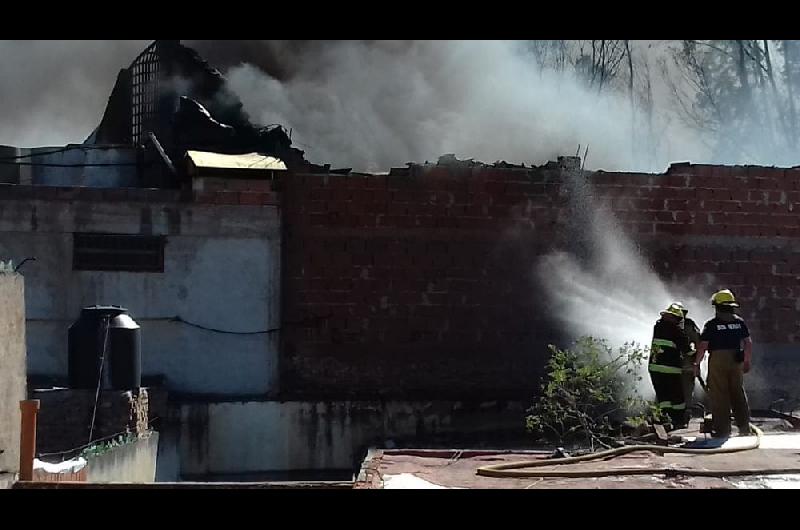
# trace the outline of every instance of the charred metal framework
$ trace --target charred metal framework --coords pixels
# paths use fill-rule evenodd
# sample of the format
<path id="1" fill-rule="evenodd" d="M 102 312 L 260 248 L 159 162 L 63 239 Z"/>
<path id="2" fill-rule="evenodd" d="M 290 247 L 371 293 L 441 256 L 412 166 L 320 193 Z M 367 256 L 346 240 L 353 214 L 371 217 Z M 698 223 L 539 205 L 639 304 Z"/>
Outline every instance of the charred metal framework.
<path id="1" fill-rule="evenodd" d="M 277 157 L 288 164 L 309 168 L 301 150 L 292 148 L 291 138 L 282 127 L 258 127 L 251 122 L 238 98 L 226 85 L 224 77 L 193 50 L 180 44 L 180 40 L 156 40 L 146 47 L 127 67 L 120 70 L 101 121 L 86 143 L 131 145 L 138 148 L 138 179 L 145 187 L 176 188 L 186 184 L 182 162 L 188 149 L 234 154 L 257 152 Z"/>
<path id="2" fill-rule="evenodd" d="M 147 133 L 151 131 L 157 118 L 157 110 L 159 94 L 159 58 L 157 42 L 154 42 L 139 55 L 131 64 L 132 102 L 131 108 L 132 128 L 132 141 L 137 145 L 142 145 L 147 138 Z"/>
<path id="3" fill-rule="evenodd" d="M 73 270 L 82 271 L 164 272 L 164 254 L 165 238 L 161 236 L 152 236 L 94 233 L 74 233 L 73 238 Z"/>

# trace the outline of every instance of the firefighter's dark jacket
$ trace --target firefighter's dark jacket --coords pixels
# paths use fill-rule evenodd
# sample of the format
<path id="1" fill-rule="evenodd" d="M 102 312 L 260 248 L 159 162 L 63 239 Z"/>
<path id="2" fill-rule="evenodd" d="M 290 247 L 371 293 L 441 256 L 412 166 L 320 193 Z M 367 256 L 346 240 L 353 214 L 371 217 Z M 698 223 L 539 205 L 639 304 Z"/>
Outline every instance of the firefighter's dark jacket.
<path id="1" fill-rule="evenodd" d="M 700 330 L 696 323 L 692 320 L 688 318 L 684 318 L 684 330 L 687 336 L 689 343 L 694 342 L 696 347 L 699 346 L 700 338 Z"/>
<path id="2" fill-rule="evenodd" d="M 654 327 L 649 368 L 650 372 L 674 373 L 678 374 L 682 372 L 683 356 L 690 352 L 689 340 L 686 334 L 676 323 L 668 321 L 662 318 L 657 321 Z"/>

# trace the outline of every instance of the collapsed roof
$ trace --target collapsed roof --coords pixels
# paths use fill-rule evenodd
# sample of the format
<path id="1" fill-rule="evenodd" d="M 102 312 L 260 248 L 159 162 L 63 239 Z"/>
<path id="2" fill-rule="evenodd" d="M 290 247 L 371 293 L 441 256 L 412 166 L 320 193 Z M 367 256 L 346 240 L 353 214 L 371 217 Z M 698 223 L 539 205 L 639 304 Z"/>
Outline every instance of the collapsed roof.
<path id="1" fill-rule="evenodd" d="M 293 148 L 289 136 L 282 126 L 260 127 L 252 123 L 237 95 L 228 88 L 225 78 L 194 51 L 175 40 L 156 40 L 141 53 L 127 68 L 123 68 L 119 73 L 100 124 L 84 143 L 89 144 L 121 144 L 145 146 L 155 143 L 159 153 L 174 161 L 182 159 L 188 150 L 210 151 L 229 154 L 258 153 L 279 158 L 291 167 L 308 166 L 303 151 Z"/>

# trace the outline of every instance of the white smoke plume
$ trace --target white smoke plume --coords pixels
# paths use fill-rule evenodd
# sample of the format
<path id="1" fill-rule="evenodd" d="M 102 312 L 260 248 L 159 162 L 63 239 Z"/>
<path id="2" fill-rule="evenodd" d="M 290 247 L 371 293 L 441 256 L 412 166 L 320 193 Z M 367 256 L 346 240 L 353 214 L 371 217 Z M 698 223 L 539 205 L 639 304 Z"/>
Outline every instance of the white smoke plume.
<path id="1" fill-rule="evenodd" d="M 231 67 L 226 73 L 231 87 L 239 96 L 252 119 L 263 124 L 280 123 L 293 130 L 293 140 L 305 150 L 310 161 L 365 171 L 380 171 L 412 161 L 434 160 L 444 153 L 491 162 L 498 160 L 539 165 L 559 155 L 574 153 L 578 145 L 590 146 L 587 169 L 663 171 L 671 161 L 699 156 L 689 131 L 678 130 L 655 157 L 639 148 L 644 132 L 632 129 L 631 103 L 626 97 L 591 90 L 571 74 L 539 69 L 520 42 L 490 41 L 378 42 L 334 42 L 294 56 L 293 73 L 280 80 L 249 64 Z"/>

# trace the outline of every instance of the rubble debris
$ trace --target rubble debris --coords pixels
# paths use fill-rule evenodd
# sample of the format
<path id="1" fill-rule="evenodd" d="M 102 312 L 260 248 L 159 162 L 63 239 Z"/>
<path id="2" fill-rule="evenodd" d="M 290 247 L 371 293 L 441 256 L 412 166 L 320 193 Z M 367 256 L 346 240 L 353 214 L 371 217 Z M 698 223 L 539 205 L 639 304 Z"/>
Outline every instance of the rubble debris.
<path id="1" fill-rule="evenodd" d="M 691 162 L 687 161 L 681 162 L 675 162 L 671 163 L 665 174 L 668 175 L 673 174 L 679 171 L 686 171 L 691 166 Z"/>
<path id="2" fill-rule="evenodd" d="M 557 167 L 568 170 L 577 170 L 581 168 L 581 158 L 578 156 L 559 156 L 557 160 Z"/>
<path id="3" fill-rule="evenodd" d="M 509 163 L 504 160 L 502 161 L 498 161 L 493 164 L 493 167 L 501 169 L 523 169 L 527 167 L 524 163 L 518 164 Z"/>
<path id="4" fill-rule="evenodd" d="M 446 154 L 439 157 L 436 165 L 440 166 L 453 167 L 472 167 L 477 166 L 484 165 L 482 162 L 471 159 L 460 160 L 453 154 Z"/>
<path id="5" fill-rule="evenodd" d="M 657 439 L 657 445 L 667 445 L 669 437 L 668 436 L 666 430 L 663 425 L 656 424 L 654 427 Z"/>

